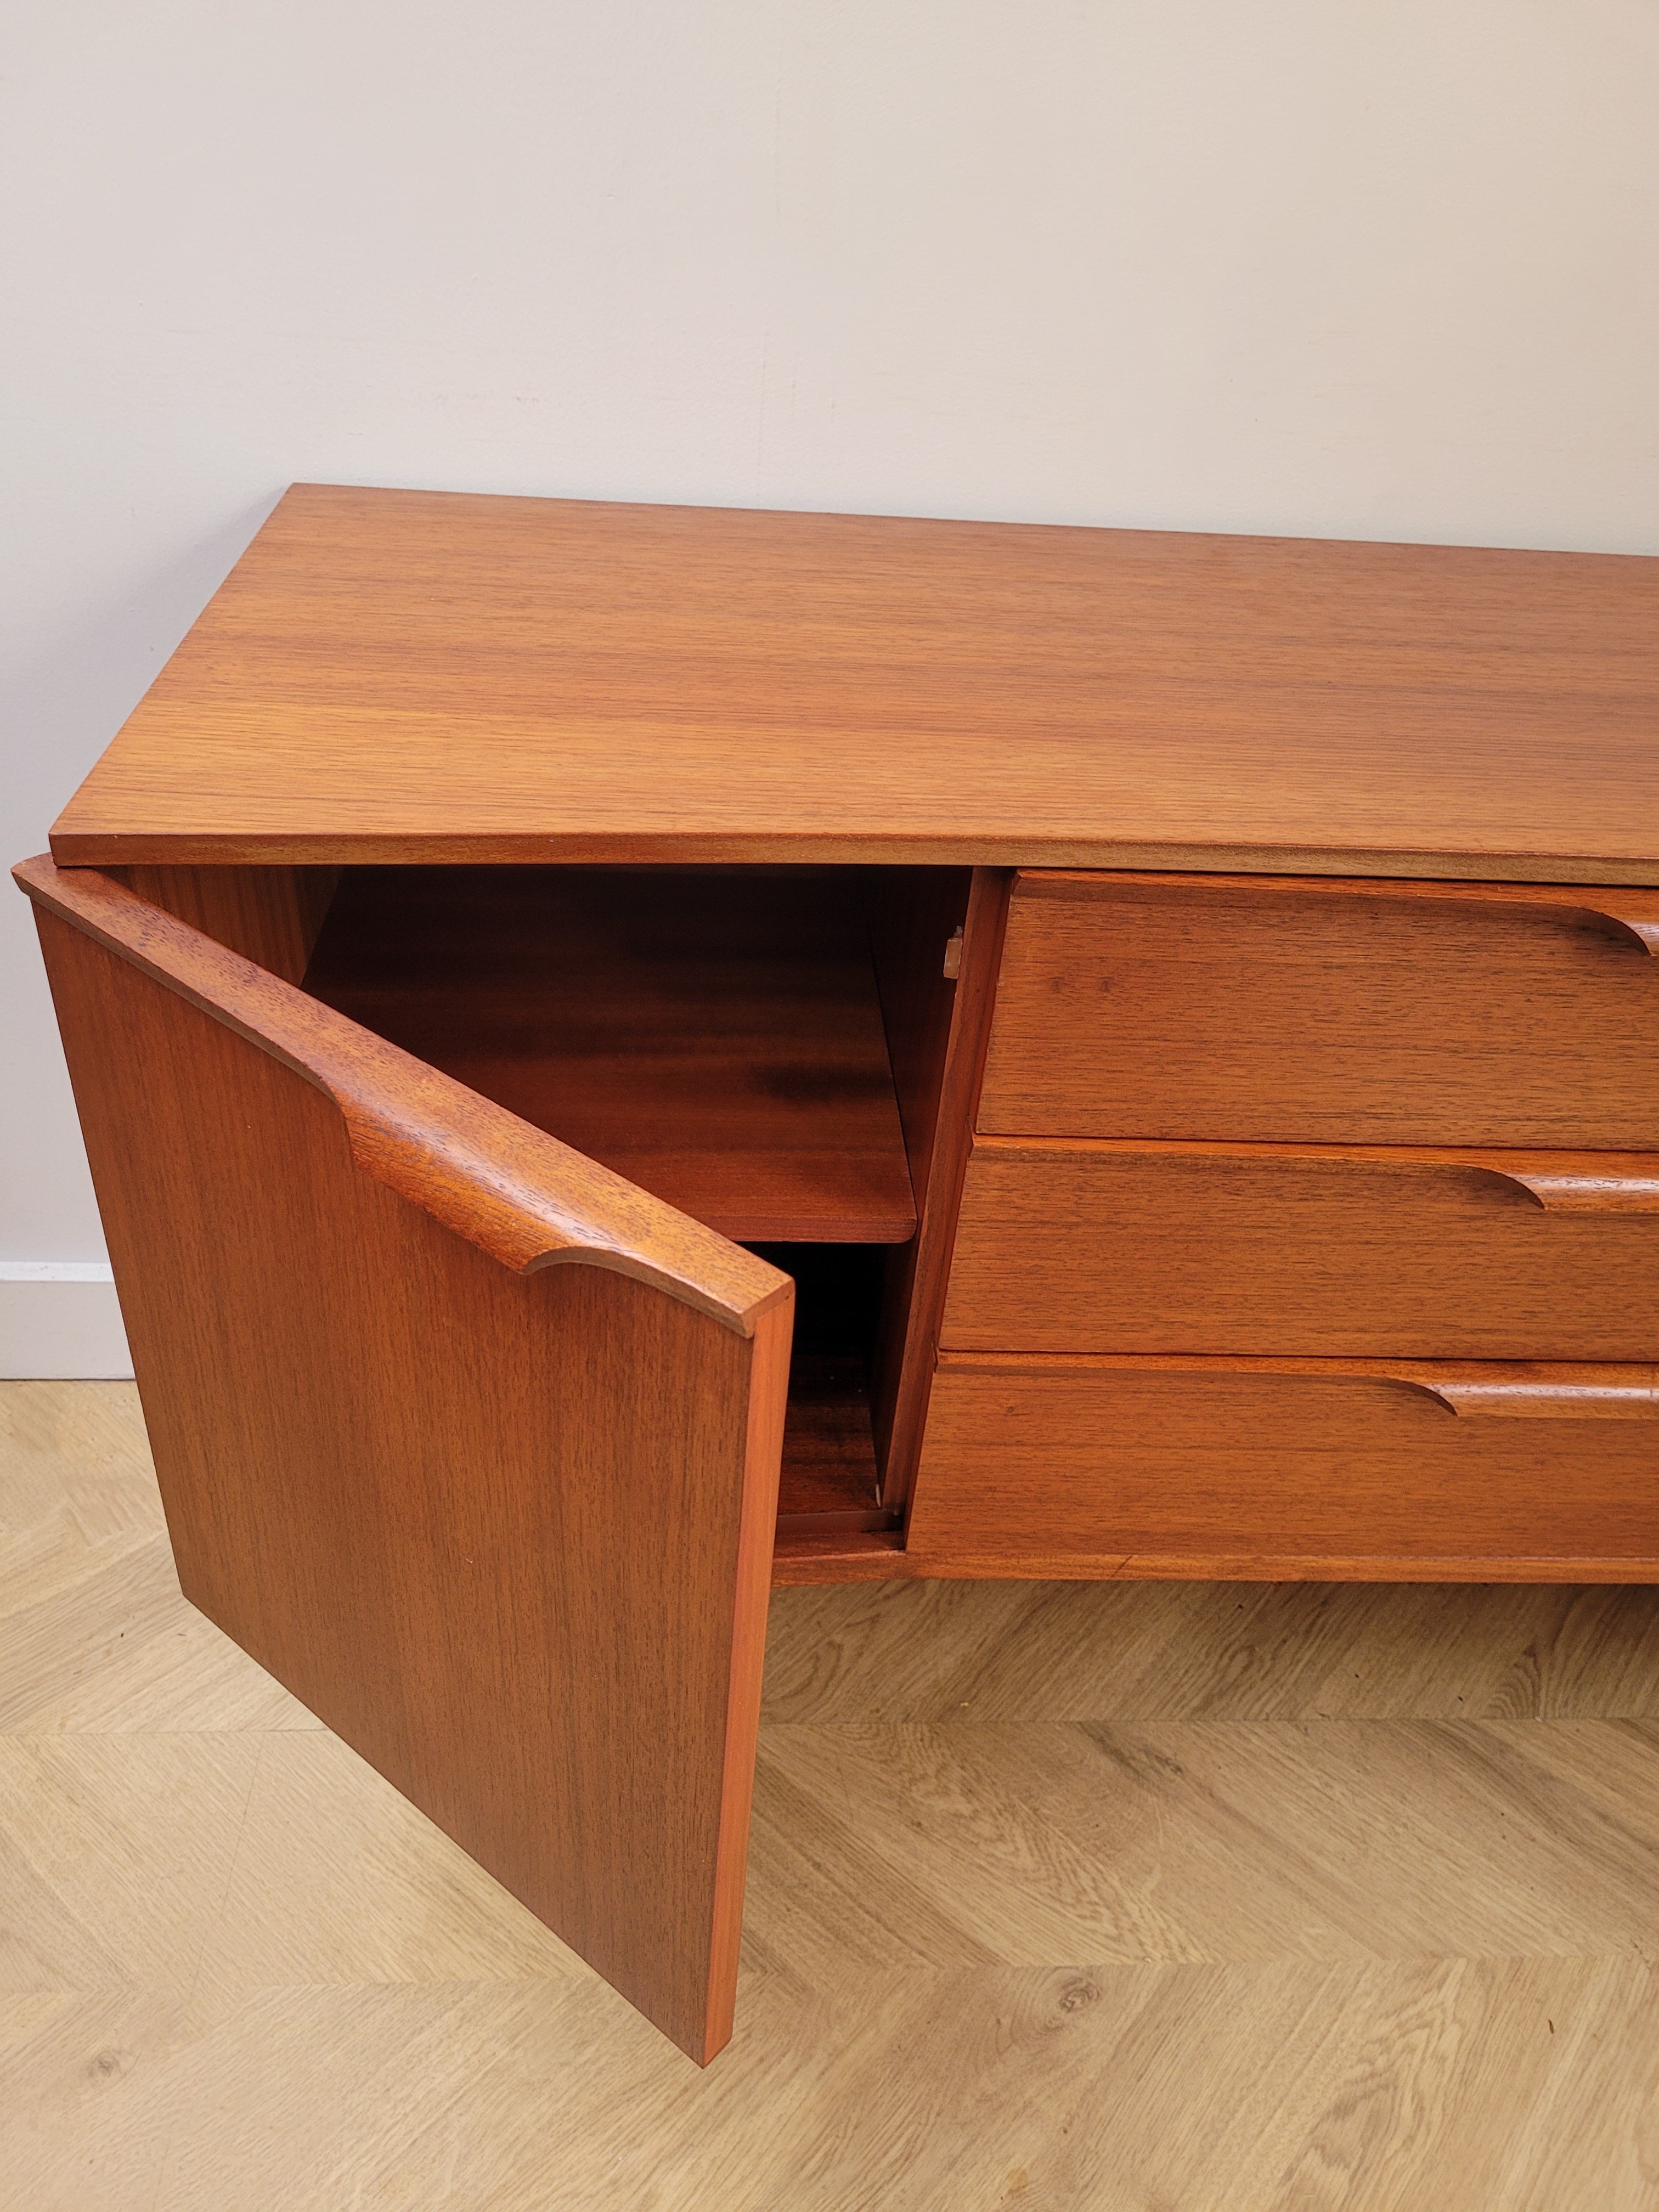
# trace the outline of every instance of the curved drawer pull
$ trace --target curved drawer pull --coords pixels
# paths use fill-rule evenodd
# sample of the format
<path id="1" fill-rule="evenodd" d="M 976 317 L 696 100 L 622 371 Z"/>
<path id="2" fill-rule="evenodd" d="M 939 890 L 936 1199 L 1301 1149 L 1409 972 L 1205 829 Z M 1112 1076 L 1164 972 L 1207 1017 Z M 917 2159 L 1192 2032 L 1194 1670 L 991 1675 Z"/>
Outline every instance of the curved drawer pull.
<path id="1" fill-rule="evenodd" d="M 1659 957 L 1659 917 L 1622 910 L 1609 900 L 1605 902 L 1591 897 L 1575 897 L 1571 900 L 1528 900 L 1523 896 L 1516 897 L 1508 908 L 1512 913 L 1525 908 L 1563 921 L 1576 915 L 1604 921 L 1620 934 L 1627 948 L 1641 954 Z"/>
<path id="2" fill-rule="evenodd" d="M 1419 1375 L 1398 1377 L 1437 1401 L 1459 1417 L 1574 1419 L 1659 1419 L 1659 1389 L 1651 1383 L 1580 1383 L 1542 1380 L 1429 1381 Z"/>
<path id="3" fill-rule="evenodd" d="M 1631 939 L 1638 949 L 1651 956 L 1659 957 L 1659 920 L 1632 918 L 1601 905 L 1588 905 L 1583 909 L 1613 924 Z"/>
<path id="4" fill-rule="evenodd" d="M 1522 1190 L 1542 1210 L 1560 1212 L 1659 1213 L 1659 1174 L 1639 1176 L 1562 1170 L 1483 1168 L 1481 1171 L 1506 1185 Z"/>

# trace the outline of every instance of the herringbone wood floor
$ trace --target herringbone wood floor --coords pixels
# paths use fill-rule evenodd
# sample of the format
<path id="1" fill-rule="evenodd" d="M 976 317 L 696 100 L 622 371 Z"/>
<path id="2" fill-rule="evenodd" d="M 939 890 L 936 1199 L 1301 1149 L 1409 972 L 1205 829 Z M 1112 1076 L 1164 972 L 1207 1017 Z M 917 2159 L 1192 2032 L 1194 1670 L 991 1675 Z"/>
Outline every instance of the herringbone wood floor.
<path id="1" fill-rule="evenodd" d="M 1002 2204 L 1118 2211 L 1631 2212 L 1659 2203 L 1659 1600 L 1647 1590 L 945 1584 L 787 1591 L 775 1596 L 738 2036 L 702 2075 L 179 1597 L 129 1385 L 0 1385 L 0 2203 L 10 2212 L 368 2212 L 368 2209 L 951 2212 Z"/>

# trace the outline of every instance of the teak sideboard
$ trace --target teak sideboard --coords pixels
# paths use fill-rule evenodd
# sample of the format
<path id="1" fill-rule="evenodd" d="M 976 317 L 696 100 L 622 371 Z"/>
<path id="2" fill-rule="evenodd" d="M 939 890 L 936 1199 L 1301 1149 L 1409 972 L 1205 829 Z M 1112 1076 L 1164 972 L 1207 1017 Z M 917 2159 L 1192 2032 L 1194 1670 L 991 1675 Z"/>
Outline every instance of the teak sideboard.
<path id="1" fill-rule="evenodd" d="M 19 878 L 35 906 L 184 1591 L 699 2061 L 731 2033 L 767 1603 L 771 1583 L 925 1576 L 1659 1579 L 1659 560 L 656 507 L 297 486 L 287 495 Z"/>

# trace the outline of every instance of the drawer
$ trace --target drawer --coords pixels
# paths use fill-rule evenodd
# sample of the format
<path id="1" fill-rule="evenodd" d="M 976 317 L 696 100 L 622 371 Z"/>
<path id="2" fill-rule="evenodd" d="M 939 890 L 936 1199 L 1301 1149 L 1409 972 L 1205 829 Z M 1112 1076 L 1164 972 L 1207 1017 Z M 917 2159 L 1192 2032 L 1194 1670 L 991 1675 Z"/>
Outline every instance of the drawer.
<path id="1" fill-rule="evenodd" d="M 969 1157 L 940 1342 L 951 1349 L 1643 1361 L 1659 1357 L 1659 1155 L 1292 1147 L 980 1138 Z"/>
<path id="2" fill-rule="evenodd" d="M 1659 1150 L 1659 890 L 1037 872 L 1015 879 L 977 1126 L 990 1133 L 1346 1144 L 1513 1146 Z"/>
<path id="3" fill-rule="evenodd" d="M 1483 1364 L 1014 1357 L 942 1354 L 913 1504 L 908 1552 L 920 1570 L 1012 1574 L 1659 1580 L 1659 1389 L 1652 1365 L 1583 1367 Z"/>

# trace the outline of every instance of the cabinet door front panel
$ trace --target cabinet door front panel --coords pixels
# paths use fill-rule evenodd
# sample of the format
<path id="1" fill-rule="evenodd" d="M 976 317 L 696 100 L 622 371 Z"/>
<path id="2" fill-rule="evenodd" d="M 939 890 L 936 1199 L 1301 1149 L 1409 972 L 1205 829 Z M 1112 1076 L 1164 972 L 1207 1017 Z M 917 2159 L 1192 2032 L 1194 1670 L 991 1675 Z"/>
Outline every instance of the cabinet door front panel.
<path id="1" fill-rule="evenodd" d="M 1659 898 L 1652 890 L 1035 872 L 1019 876 L 1014 889 L 977 1127 L 987 1133 L 1265 1142 L 1659 1150 Z"/>
<path id="2" fill-rule="evenodd" d="M 941 1355 L 909 1528 L 908 1554 L 918 1571 L 1029 1575 L 1376 1578 L 1659 1580 L 1659 1372 L 1651 1366 L 1012 1357 L 956 1353 Z"/>
<path id="3" fill-rule="evenodd" d="M 1642 1361 L 1659 1358 L 1659 1156 L 1297 1148 L 980 1138 L 969 1163 L 941 1340 L 950 1349 Z"/>
<path id="4" fill-rule="evenodd" d="M 33 862 L 23 872 L 39 919 L 184 1592 L 696 2058 L 710 2057 L 730 2032 L 793 1304 L 788 1279 L 105 878 Z"/>

